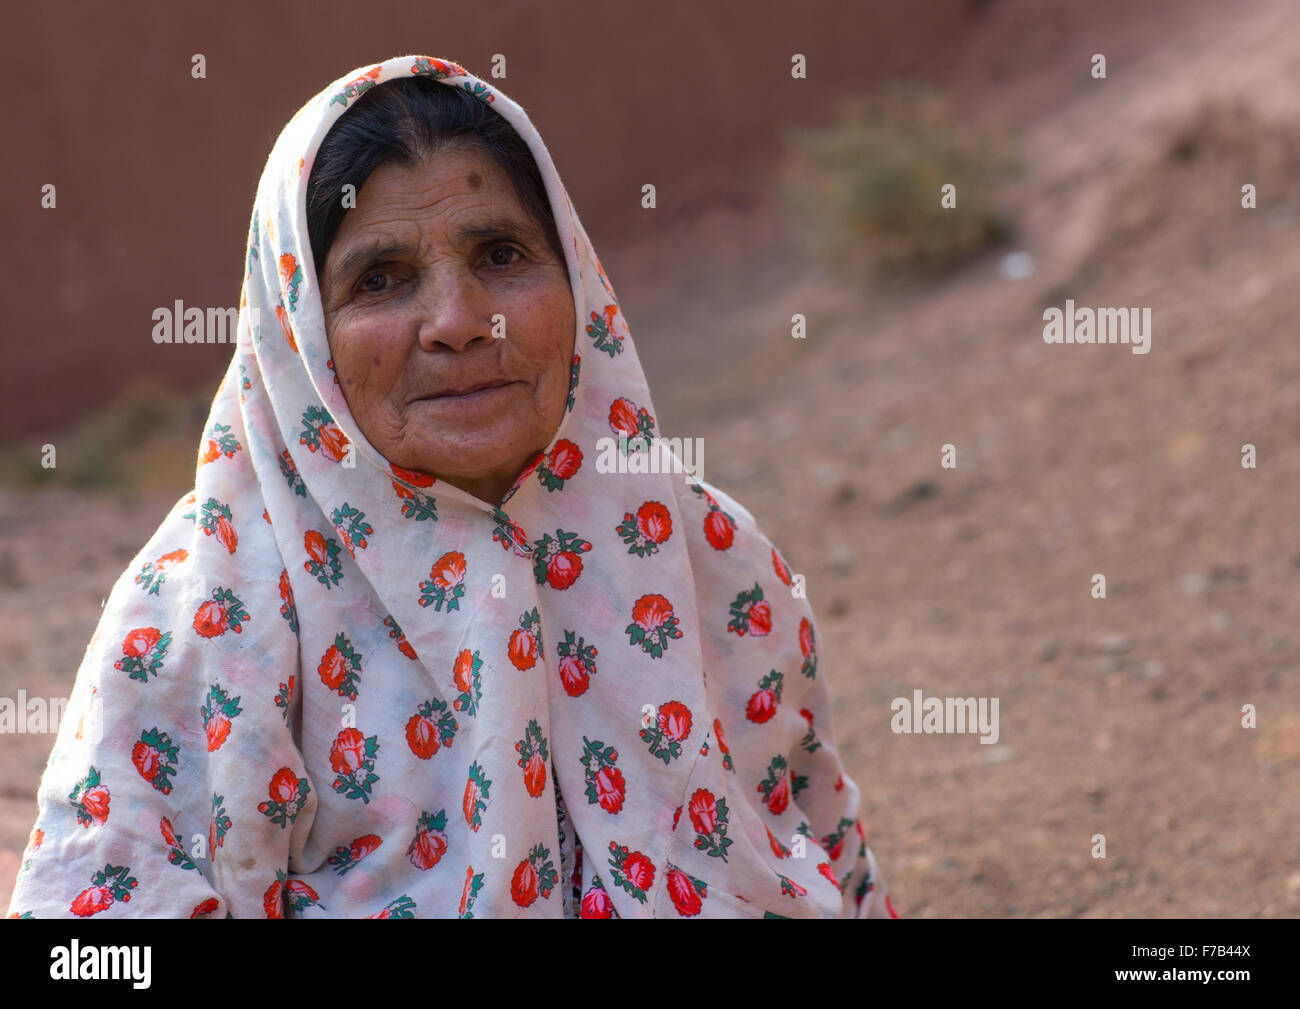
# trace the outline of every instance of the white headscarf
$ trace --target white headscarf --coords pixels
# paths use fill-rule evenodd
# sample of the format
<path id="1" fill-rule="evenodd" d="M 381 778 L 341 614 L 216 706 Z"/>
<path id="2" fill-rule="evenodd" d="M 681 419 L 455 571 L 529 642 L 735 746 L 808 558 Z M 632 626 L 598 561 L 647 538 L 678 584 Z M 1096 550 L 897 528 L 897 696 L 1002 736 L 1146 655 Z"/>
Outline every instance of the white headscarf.
<path id="1" fill-rule="evenodd" d="M 180 500 L 114 587 L 86 655 L 39 794 L 39 811 L 10 906 L 11 915 L 56 916 L 866 917 L 891 914 L 859 816 L 859 787 L 844 773 L 833 742 L 825 669 L 818 664 L 812 612 L 782 559 L 745 509 L 718 490 L 680 472 L 649 472 L 650 451 L 602 446 L 620 434 L 657 437 L 653 405 L 623 314 L 540 137 L 520 106 L 452 61 L 408 55 L 345 75 L 305 104 L 280 134 L 260 181 L 249 236 L 238 348 L 214 401 L 199 453 L 194 492 Z M 432 476 L 393 467 L 361 434 L 333 374 L 304 200 L 313 159 L 330 126 L 371 87 L 415 73 L 470 92 L 504 116 L 532 150 L 556 217 L 577 315 L 569 405 L 554 439 L 496 508 Z M 600 457 L 621 459 L 632 472 L 601 472 Z"/>

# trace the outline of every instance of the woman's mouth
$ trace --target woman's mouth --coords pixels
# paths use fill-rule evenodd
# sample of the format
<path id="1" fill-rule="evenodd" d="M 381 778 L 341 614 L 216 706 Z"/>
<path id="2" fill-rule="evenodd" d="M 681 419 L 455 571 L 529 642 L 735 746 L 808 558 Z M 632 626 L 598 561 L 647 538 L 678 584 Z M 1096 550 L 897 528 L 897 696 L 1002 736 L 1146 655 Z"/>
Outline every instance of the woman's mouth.
<path id="1" fill-rule="evenodd" d="M 423 401 L 461 406 L 472 406 L 482 402 L 489 402 L 516 383 L 503 380 L 497 380 L 458 388 L 420 398 Z"/>

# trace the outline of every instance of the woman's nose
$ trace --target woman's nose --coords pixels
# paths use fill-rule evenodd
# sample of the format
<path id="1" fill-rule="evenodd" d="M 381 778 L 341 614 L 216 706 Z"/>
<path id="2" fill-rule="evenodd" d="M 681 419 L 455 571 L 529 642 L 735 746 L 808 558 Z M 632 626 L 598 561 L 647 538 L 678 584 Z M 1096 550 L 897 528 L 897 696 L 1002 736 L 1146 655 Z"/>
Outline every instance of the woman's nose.
<path id="1" fill-rule="evenodd" d="M 454 351 L 462 351 L 477 339 L 491 340 L 491 309 L 490 300 L 484 286 L 467 267 L 432 269 L 423 279 L 418 292 L 417 306 L 421 316 L 418 332 L 421 349 L 432 350 L 440 344 Z"/>

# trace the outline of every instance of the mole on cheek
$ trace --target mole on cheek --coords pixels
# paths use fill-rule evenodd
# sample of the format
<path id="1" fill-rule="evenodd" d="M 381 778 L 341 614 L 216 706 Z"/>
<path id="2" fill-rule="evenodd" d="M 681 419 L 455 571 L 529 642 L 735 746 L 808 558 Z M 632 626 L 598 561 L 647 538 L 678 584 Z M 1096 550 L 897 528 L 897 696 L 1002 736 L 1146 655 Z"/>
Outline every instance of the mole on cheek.
<path id="1" fill-rule="evenodd" d="M 467 179 L 468 184 L 472 189 L 477 190 L 481 185 L 482 181 L 480 176 L 475 172 L 471 172 Z"/>
<path id="2" fill-rule="evenodd" d="M 373 365 L 377 367 L 381 365 L 381 359 L 379 355 L 375 355 L 373 359 Z"/>

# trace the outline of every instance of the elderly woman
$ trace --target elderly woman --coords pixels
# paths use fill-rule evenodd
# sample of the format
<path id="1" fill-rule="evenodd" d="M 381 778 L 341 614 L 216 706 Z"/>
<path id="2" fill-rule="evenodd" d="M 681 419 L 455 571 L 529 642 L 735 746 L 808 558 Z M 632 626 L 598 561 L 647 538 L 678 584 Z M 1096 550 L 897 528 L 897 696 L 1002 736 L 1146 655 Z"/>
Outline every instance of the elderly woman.
<path id="1" fill-rule="evenodd" d="M 261 178 L 250 229 L 237 349 L 200 442 L 194 492 L 180 500 L 114 587 L 88 650 L 39 792 L 39 811 L 9 910 L 18 917 L 883 917 L 893 914 L 859 818 L 860 793 L 838 759 L 811 610 L 785 562 L 745 509 L 717 489 L 663 463 L 651 400 L 619 303 L 538 134 L 520 106 L 452 61 L 408 55 L 344 76 L 305 105 L 281 133 Z"/>

